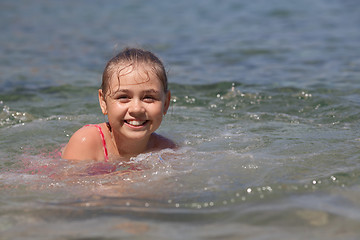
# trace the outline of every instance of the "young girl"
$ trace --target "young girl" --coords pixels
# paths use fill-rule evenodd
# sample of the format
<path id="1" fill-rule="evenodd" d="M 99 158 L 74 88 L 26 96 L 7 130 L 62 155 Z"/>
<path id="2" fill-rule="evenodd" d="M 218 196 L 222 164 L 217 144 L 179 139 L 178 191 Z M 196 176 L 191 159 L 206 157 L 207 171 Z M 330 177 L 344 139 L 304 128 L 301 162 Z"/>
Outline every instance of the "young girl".
<path id="1" fill-rule="evenodd" d="M 155 133 L 159 127 L 169 107 L 171 95 L 168 86 L 166 73 L 162 62 L 151 52 L 139 49 L 131 49 L 127 48 L 121 52 L 107 63 L 103 73 L 101 89 L 98 90 L 99 103 L 103 114 L 108 116 L 108 122 L 91 125 L 86 125 L 73 134 L 64 150 L 62 154 L 62 158 L 72 160 L 95 160 L 102 161 L 113 160 L 135 156 L 141 153 L 168 148 L 174 148 L 175 144 L 170 140 Z"/>

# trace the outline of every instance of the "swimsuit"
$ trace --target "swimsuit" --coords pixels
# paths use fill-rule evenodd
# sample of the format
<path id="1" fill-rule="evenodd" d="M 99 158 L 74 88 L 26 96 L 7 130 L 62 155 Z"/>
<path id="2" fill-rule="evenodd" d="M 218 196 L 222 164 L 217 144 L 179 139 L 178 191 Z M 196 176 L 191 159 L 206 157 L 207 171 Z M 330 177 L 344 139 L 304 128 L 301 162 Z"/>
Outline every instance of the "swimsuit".
<path id="1" fill-rule="evenodd" d="M 105 137 L 102 130 L 101 126 L 96 124 L 87 124 L 89 125 L 85 125 L 84 127 L 93 126 L 97 128 L 100 134 L 102 141 L 104 153 L 105 162 L 106 161 L 109 159 L 108 154 L 108 150 L 107 152 Z"/>

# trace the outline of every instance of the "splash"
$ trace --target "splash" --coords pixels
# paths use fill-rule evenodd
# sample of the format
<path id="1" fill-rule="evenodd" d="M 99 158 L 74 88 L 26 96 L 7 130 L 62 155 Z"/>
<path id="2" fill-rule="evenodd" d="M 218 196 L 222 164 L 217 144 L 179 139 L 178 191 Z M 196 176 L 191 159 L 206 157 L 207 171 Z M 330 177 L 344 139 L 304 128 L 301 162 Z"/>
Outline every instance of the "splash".
<path id="1" fill-rule="evenodd" d="M 0 113 L 0 125 L 1 127 L 5 126 L 9 126 L 17 124 L 23 124 L 26 122 L 28 122 L 34 120 L 34 117 L 30 114 L 26 112 L 23 112 L 13 111 L 9 109 L 11 108 L 6 105 L 5 105 L 3 101 L 0 101 L 0 108 L 2 108 L 2 110 Z"/>

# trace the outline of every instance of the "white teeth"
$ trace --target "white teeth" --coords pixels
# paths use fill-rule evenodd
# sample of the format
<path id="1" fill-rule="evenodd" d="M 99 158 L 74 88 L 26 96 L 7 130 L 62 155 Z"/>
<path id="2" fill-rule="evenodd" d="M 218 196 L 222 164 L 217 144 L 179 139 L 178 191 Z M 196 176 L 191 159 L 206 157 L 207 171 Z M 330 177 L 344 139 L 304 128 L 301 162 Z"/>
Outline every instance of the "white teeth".
<path id="1" fill-rule="evenodd" d="M 126 122 L 131 125 L 138 126 L 142 125 L 147 121 L 139 121 L 131 120 Z"/>

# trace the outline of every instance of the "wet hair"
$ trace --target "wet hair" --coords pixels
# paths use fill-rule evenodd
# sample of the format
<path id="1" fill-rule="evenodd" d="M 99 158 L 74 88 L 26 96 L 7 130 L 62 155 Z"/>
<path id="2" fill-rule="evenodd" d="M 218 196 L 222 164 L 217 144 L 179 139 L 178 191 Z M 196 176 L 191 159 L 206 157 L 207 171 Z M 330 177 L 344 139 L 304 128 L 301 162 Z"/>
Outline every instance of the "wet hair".
<path id="1" fill-rule="evenodd" d="M 116 74 L 119 81 L 121 77 L 129 73 L 122 74 L 121 71 L 131 66 L 133 71 L 140 68 L 145 71 L 149 78 L 149 71 L 156 75 L 163 85 L 164 92 L 168 92 L 168 84 L 167 75 L 163 64 L 159 58 L 149 51 L 137 48 L 126 48 L 114 57 L 110 59 L 105 68 L 102 77 L 102 81 L 101 88 L 105 96 L 109 88 L 109 83 L 111 78 Z"/>

